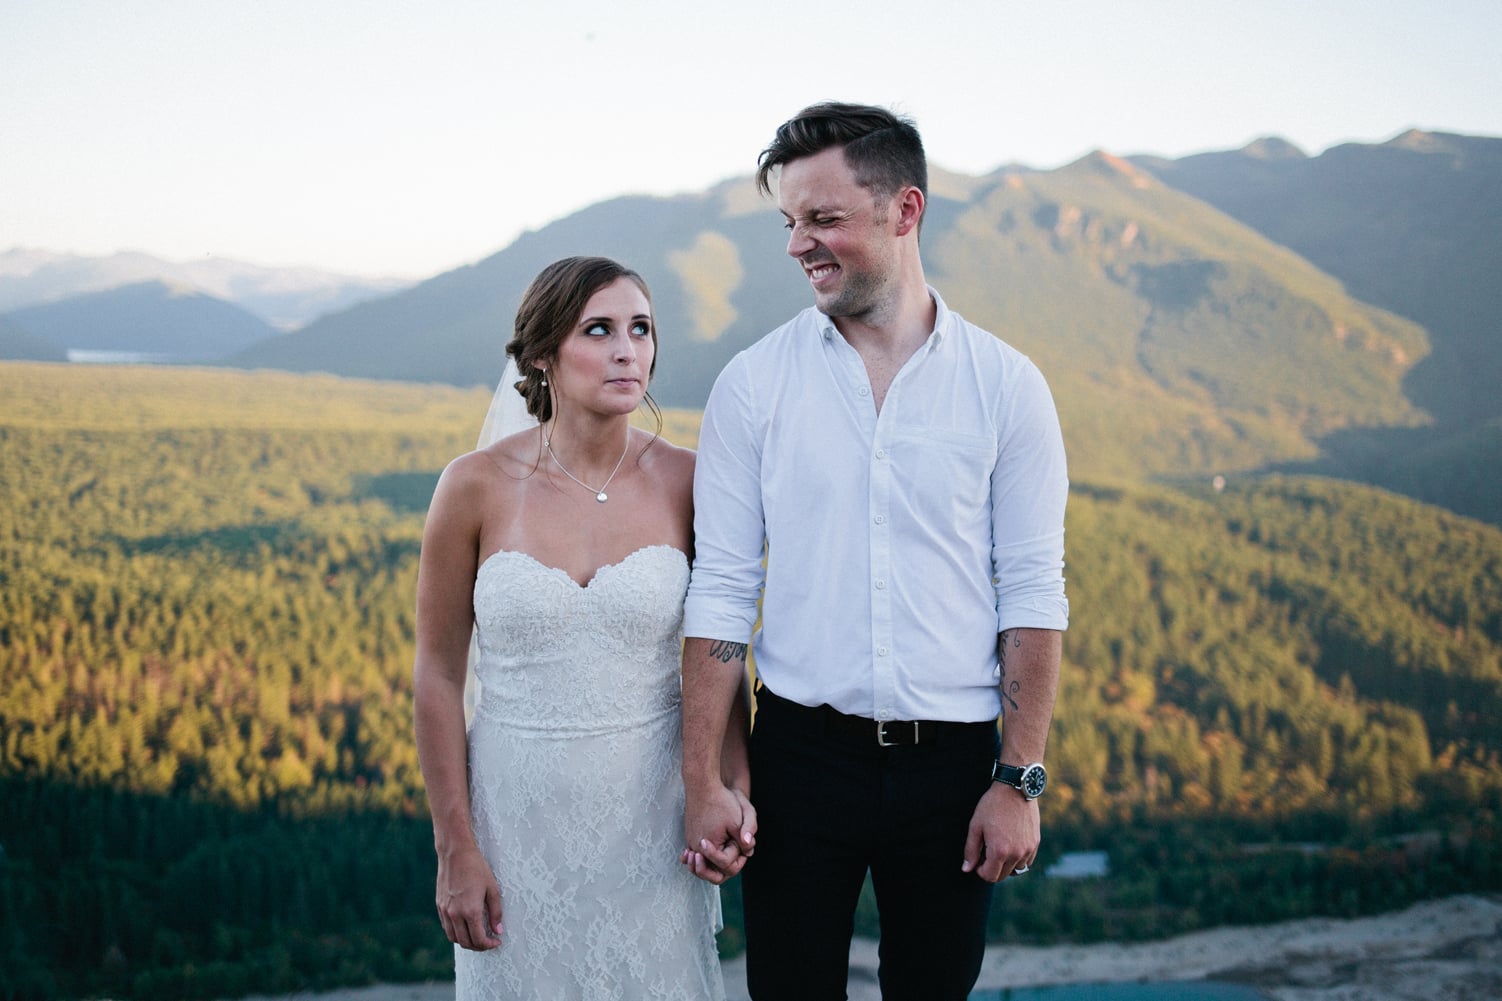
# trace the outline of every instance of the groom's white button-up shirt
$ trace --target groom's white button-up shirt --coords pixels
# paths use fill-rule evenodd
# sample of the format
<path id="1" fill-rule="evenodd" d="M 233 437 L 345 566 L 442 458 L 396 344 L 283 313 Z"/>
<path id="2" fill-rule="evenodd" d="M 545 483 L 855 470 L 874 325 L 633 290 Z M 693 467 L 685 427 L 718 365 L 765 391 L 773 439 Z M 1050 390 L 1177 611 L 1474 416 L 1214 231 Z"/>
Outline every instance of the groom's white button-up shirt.
<path id="1" fill-rule="evenodd" d="M 937 311 L 934 332 L 894 378 L 878 415 L 863 362 L 826 316 L 811 307 L 732 359 L 718 378 L 705 408 L 695 476 L 695 557 L 683 624 L 686 636 L 745 642 L 751 637 L 763 591 L 762 622 L 752 647 L 758 675 L 776 694 L 810 706 L 827 703 L 844 712 L 879 719 L 990 720 L 999 715 L 997 633 L 1015 626 L 1062 630 L 1069 624 L 1062 572 L 1067 477 L 1062 439 L 1052 397 L 1040 372 L 1025 356 L 949 310 L 931 288 Z"/>

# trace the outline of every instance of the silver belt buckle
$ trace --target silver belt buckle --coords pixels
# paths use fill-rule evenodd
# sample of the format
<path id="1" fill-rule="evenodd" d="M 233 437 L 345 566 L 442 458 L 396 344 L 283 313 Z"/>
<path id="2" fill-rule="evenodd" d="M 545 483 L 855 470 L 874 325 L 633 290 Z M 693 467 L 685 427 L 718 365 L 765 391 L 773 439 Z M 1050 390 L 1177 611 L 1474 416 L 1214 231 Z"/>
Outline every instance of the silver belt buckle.
<path id="1" fill-rule="evenodd" d="M 876 739 L 878 746 L 885 747 L 900 746 L 895 742 L 886 740 L 885 727 L 888 723 L 899 721 L 879 720 L 876 724 Z M 913 744 L 919 743 L 919 722 L 911 720 L 913 728 Z"/>

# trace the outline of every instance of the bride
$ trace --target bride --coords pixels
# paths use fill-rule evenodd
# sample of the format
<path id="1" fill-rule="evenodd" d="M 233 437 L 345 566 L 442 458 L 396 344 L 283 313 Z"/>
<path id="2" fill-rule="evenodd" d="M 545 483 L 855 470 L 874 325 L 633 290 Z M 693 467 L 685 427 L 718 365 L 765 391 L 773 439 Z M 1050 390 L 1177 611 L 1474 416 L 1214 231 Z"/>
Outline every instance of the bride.
<path id="1" fill-rule="evenodd" d="M 546 267 L 524 293 L 507 350 L 510 360 L 479 448 L 452 461 L 438 481 L 426 522 L 418 573 L 415 734 L 434 826 L 439 917 L 455 949 L 456 991 L 459 999 L 724 998 L 713 936 L 719 925 L 718 891 L 680 864 L 682 814 L 680 680 L 681 615 L 691 553 L 693 454 L 628 423 L 646 396 L 657 347 L 648 289 L 639 275 L 606 258 L 567 258 Z M 466 662 L 473 632 L 475 647 L 473 719 L 465 721 Z M 742 747 L 727 749 L 745 790 Z"/>

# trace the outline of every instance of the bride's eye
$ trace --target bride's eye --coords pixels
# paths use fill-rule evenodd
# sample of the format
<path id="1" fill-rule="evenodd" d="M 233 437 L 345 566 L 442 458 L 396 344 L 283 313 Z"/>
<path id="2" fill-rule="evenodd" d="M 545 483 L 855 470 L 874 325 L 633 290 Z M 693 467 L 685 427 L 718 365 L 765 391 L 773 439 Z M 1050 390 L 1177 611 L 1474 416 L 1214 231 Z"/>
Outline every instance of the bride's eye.
<path id="1" fill-rule="evenodd" d="M 585 327 L 584 333 L 589 336 L 608 336 L 610 332 L 608 325 L 602 322 L 594 322 Z"/>
<path id="2" fill-rule="evenodd" d="M 651 330 L 649 323 L 642 321 L 637 321 L 631 325 L 630 329 L 633 336 L 640 337 L 646 337 L 650 336 Z"/>

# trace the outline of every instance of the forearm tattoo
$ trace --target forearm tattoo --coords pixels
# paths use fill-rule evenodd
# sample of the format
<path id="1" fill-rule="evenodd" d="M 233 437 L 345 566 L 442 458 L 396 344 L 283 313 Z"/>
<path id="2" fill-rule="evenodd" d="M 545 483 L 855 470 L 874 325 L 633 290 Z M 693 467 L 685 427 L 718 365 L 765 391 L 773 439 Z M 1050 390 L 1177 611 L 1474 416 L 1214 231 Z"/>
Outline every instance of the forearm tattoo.
<path id="1" fill-rule="evenodd" d="M 1020 692 L 1020 682 L 1014 679 L 1009 680 L 1007 676 L 1007 650 L 1009 646 L 1015 649 L 1020 648 L 1021 637 L 1019 632 L 1009 631 L 1002 633 L 998 645 L 999 673 L 999 688 L 1002 700 L 1002 716 L 1004 720 L 1008 710 L 1015 710 L 1019 708 L 1016 697 Z"/>
<path id="2" fill-rule="evenodd" d="M 737 660 L 744 663 L 746 656 L 747 644 L 720 640 L 716 640 L 711 643 L 710 650 L 710 655 L 721 662 L 727 664 Z"/>

